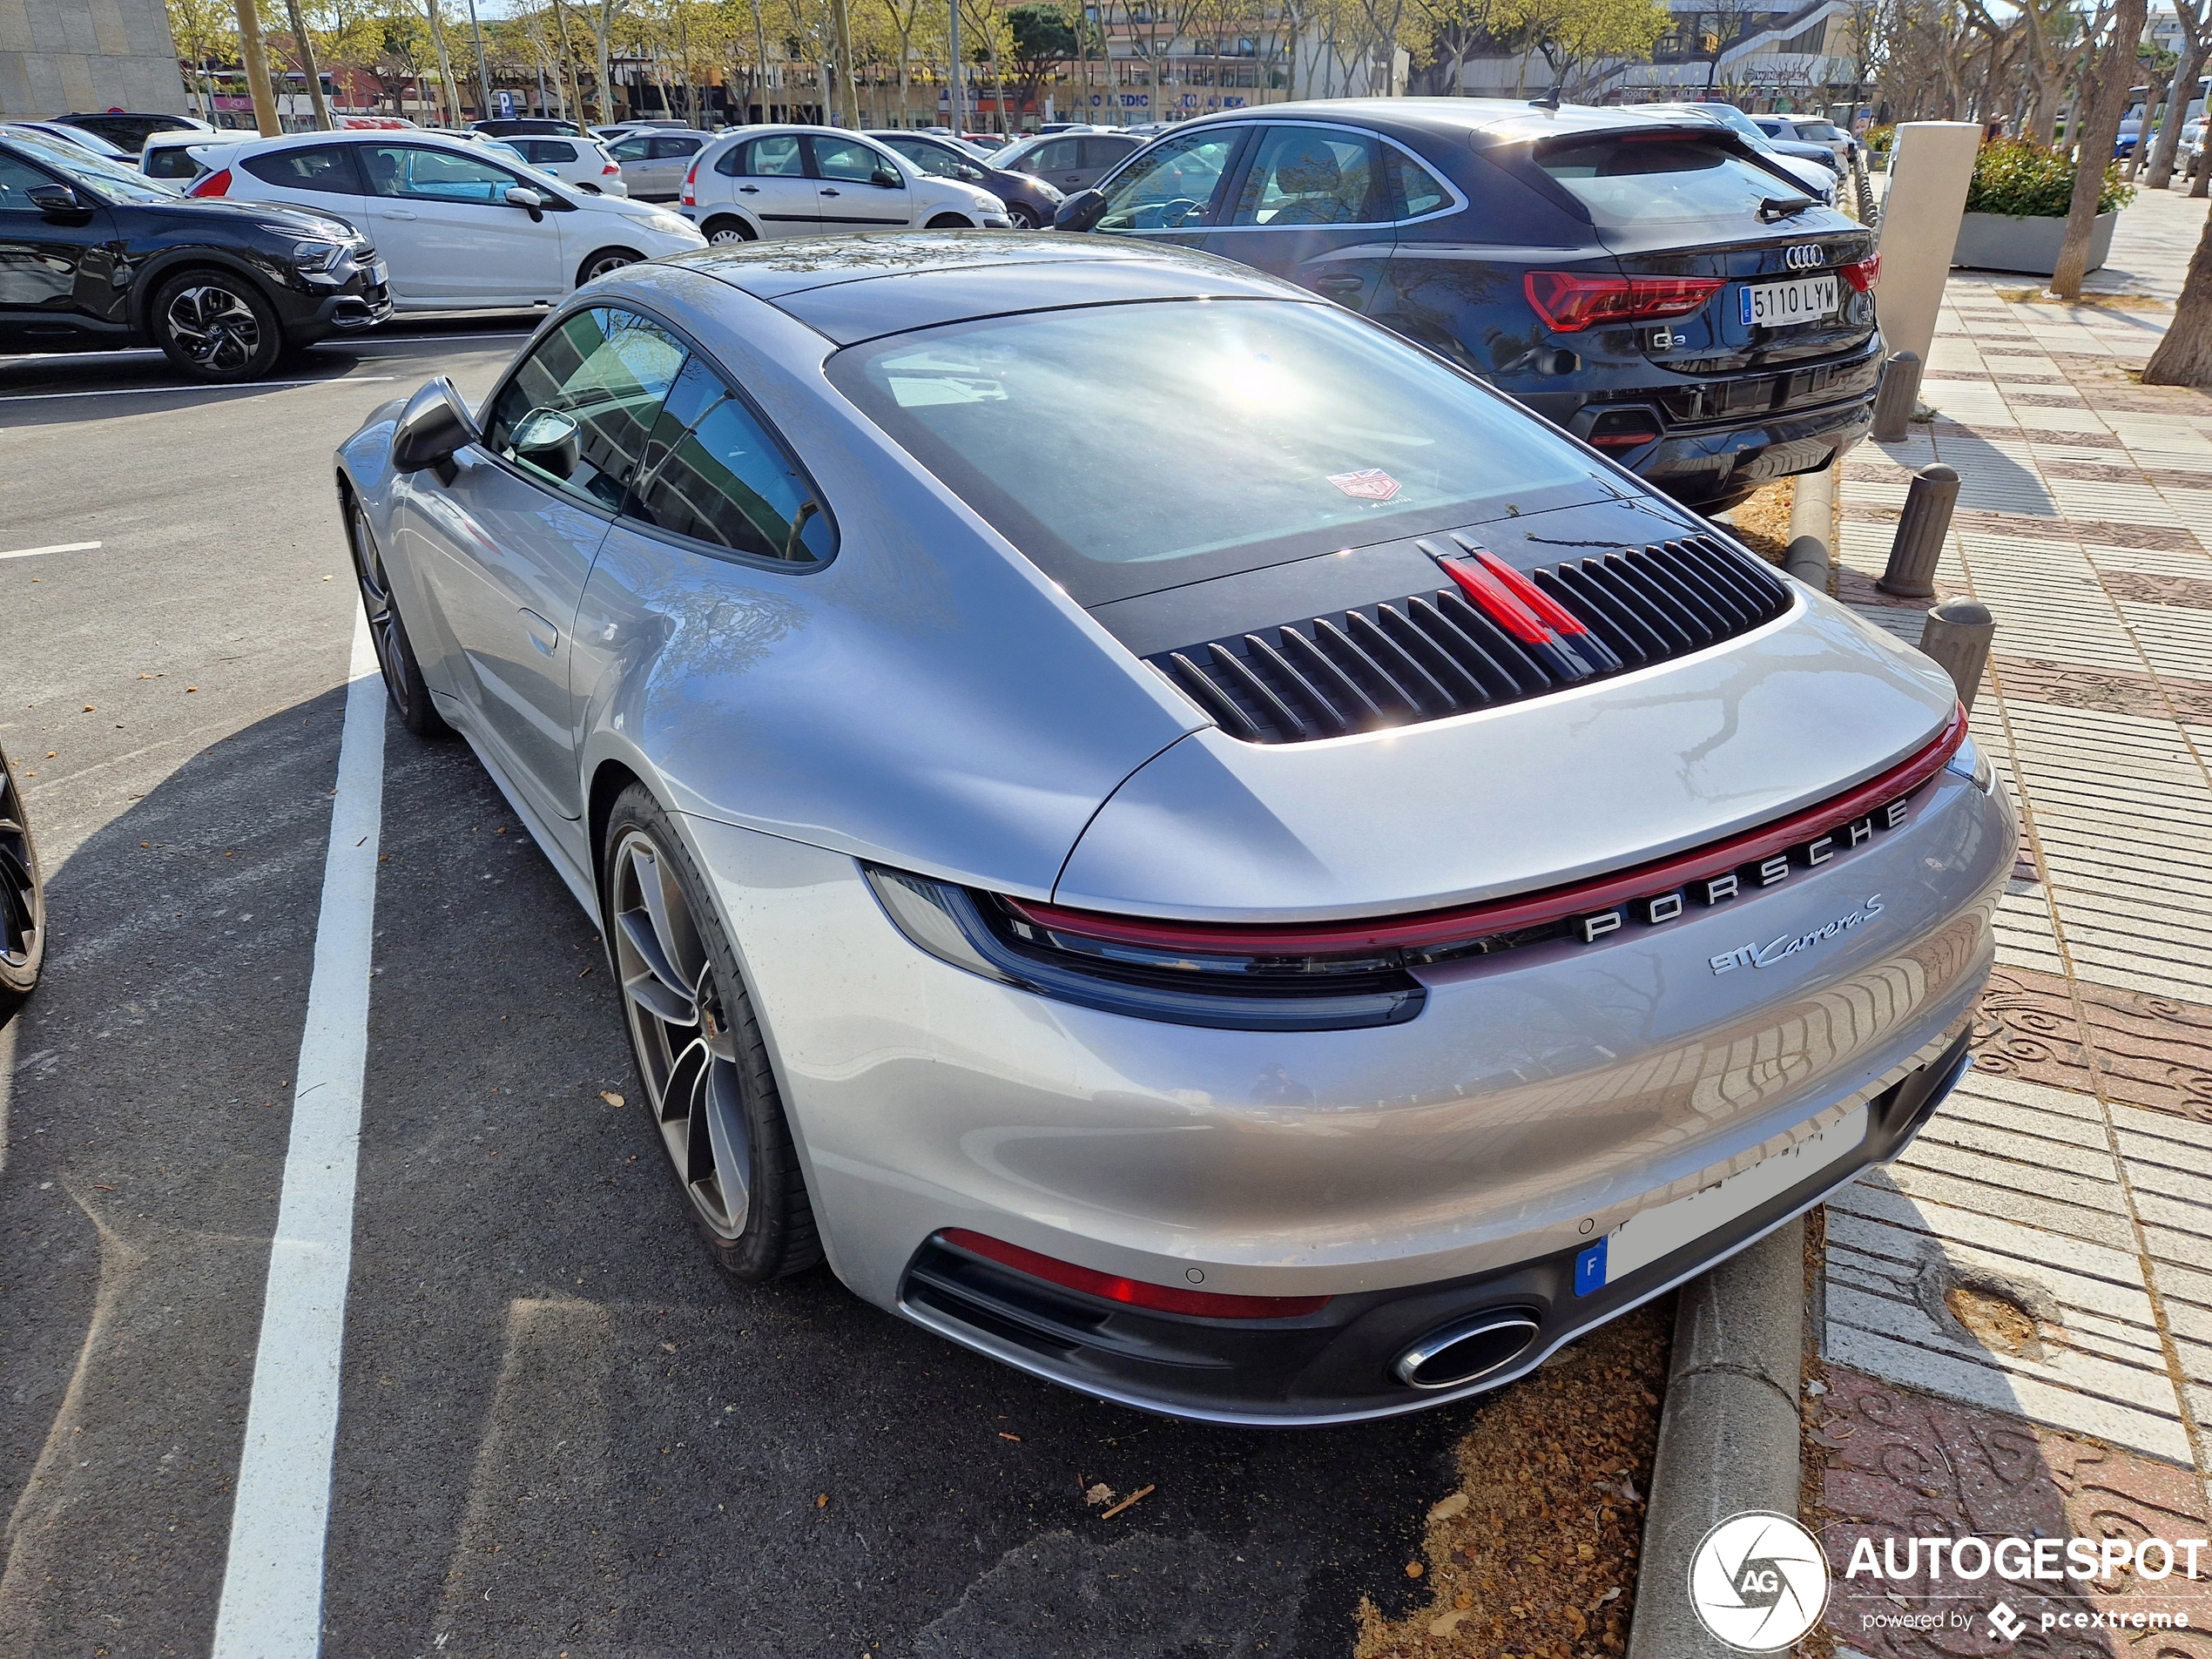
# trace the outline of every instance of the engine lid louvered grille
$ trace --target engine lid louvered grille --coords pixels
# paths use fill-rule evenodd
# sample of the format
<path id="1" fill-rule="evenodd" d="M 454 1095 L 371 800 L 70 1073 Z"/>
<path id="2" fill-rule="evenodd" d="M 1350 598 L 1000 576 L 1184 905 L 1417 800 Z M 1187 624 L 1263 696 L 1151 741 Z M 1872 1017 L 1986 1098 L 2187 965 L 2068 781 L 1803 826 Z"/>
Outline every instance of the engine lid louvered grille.
<path id="1" fill-rule="evenodd" d="M 1494 609 L 1480 577 L 1429 591 L 1152 654 L 1144 659 L 1235 737 L 1264 744 L 1307 741 L 1433 719 L 1515 701 L 1693 652 L 1760 626 L 1789 609 L 1791 593 L 1784 579 L 1710 536 L 1691 536 L 1536 569 L 1527 578 L 1585 630 L 1551 645 L 1518 637 L 1501 615 L 1526 629 L 1527 616 Z M 1453 563 L 1486 556 L 1474 543 L 1458 535 L 1418 543 L 1447 575 Z"/>

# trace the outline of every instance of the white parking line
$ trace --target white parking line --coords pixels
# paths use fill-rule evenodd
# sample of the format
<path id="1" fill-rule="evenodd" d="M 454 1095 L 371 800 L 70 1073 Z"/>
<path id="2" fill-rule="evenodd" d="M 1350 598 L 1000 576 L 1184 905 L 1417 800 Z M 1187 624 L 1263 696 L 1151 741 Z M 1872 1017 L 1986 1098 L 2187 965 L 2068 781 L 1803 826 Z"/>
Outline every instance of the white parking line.
<path id="1" fill-rule="evenodd" d="M 0 396 L 0 402 L 115 395 L 142 395 L 174 393 L 201 393 L 258 390 L 272 387 L 293 387 L 337 383 L 354 384 L 395 380 L 394 375 L 357 375 L 343 374 L 292 380 L 266 380 L 218 385 L 155 386 Z"/>
<path id="2" fill-rule="evenodd" d="M 367 1037 L 381 808 L 386 697 L 366 622 L 357 615 L 330 833 L 280 1207 L 272 1250 L 212 1659 L 311 1659 L 319 1650 L 324 1564 L 354 1214 Z"/>
<path id="3" fill-rule="evenodd" d="M 76 543 L 57 544 L 0 553 L 0 560 L 24 558 L 44 555 L 98 550 L 104 545 L 99 541 Z"/>

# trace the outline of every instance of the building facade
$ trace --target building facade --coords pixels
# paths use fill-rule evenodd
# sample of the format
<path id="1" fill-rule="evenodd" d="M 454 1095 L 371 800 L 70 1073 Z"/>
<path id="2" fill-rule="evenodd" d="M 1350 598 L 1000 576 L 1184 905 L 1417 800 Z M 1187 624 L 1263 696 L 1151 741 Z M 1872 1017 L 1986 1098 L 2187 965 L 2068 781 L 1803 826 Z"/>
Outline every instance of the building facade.
<path id="1" fill-rule="evenodd" d="M 185 98 L 164 0 L 0 0 L 0 118 L 24 118 L 114 108 L 141 111 L 185 112 Z"/>

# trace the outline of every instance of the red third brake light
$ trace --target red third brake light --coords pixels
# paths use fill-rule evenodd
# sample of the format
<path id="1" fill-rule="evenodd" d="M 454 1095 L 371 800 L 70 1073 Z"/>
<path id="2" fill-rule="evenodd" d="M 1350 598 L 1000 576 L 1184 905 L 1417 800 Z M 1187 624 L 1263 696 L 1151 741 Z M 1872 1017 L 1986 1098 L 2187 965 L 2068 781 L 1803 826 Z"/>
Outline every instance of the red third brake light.
<path id="1" fill-rule="evenodd" d="M 1176 1313 L 1224 1318 L 1278 1318 L 1298 1317 L 1318 1312 L 1332 1299 L 1329 1296 L 1271 1297 L 1216 1293 L 1162 1285 L 1107 1274 L 1062 1261 L 964 1229 L 947 1229 L 939 1235 L 943 1241 L 966 1251 L 1049 1282 L 1132 1306 Z"/>
<path id="2" fill-rule="evenodd" d="M 1882 256 L 1876 252 L 1862 260 L 1844 264 L 1838 267 L 1841 274 L 1854 290 L 1862 293 L 1871 292 L 1878 284 Z"/>
<path id="3" fill-rule="evenodd" d="M 1531 307 L 1556 332 L 1576 332 L 1597 325 L 1684 316 L 1698 309 L 1723 286 L 1723 279 L 1695 277 L 1609 277 L 1564 272 L 1534 271 L 1524 275 L 1524 292 Z"/>
<path id="4" fill-rule="evenodd" d="M 226 168 L 211 174 L 191 186 L 186 193 L 196 198 L 225 197 L 233 178 L 231 171 Z"/>

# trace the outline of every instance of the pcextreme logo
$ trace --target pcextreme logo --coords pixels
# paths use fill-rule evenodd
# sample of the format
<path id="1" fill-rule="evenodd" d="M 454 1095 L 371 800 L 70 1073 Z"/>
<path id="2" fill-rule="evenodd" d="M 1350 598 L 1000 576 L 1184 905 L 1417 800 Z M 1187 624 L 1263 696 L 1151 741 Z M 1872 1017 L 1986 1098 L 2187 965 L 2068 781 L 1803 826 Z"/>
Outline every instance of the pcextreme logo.
<path id="1" fill-rule="evenodd" d="M 1789 1648 L 1820 1622 L 1829 1592 L 1829 1569 L 1817 1540 L 1793 1519 L 1769 1512 L 1746 1512 L 1723 1521 L 1708 1532 L 1693 1554 L 1689 1575 L 1689 1598 L 1701 1622 L 1715 1638 L 1732 1648 L 1749 1653 L 1774 1653 Z"/>

